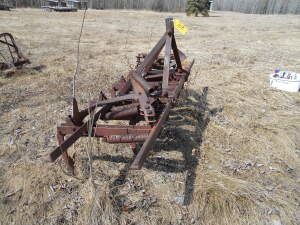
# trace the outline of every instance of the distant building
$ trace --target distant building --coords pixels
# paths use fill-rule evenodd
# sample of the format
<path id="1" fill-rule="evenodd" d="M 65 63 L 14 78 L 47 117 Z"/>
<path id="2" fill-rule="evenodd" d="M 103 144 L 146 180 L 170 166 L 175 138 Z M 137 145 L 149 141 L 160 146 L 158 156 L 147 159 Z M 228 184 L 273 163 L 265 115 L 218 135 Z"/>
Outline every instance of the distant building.
<path id="1" fill-rule="evenodd" d="M 77 9 L 83 9 L 87 8 L 87 5 L 88 1 L 86 0 L 45 0 L 43 3 L 42 8 L 47 8 L 51 10 L 60 11 L 77 11 Z"/>

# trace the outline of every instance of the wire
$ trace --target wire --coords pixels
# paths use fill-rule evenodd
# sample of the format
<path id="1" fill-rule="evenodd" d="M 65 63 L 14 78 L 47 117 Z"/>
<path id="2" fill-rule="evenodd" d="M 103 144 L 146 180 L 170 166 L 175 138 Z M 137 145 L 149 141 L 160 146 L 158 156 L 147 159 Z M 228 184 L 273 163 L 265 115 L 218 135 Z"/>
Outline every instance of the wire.
<path id="1" fill-rule="evenodd" d="M 80 33 L 77 45 L 77 57 L 76 68 L 75 72 L 73 76 L 73 98 L 77 97 L 76 96 L 76 79 L 78 74 L 80 62 L 80 45 L 82 33 L 87 10 L 87 6 L 86 6 L 83 17 L 81 27 Z"/>

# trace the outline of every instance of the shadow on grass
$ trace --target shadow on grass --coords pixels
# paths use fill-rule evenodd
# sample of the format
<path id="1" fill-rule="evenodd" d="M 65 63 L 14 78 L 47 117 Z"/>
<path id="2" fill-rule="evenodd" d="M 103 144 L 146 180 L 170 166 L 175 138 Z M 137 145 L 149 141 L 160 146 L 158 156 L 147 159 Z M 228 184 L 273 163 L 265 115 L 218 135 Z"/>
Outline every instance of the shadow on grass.
<path id="1" fill-rule="evenodd" d="M 183 205 L 189 205 L 191 202 L 194 190 L 194 185 L 196 177 L 196 170 L 201 154 L 200 147 L 203 140 L 203 134 L 210 120 L 210 117 L 222 109 L 215 109 L 209 110 L 207 100 L 208 89 L 206 86 L 200 94 L 192 90 L 185 90 L 187 97 L 179 100 L 177 106 L 172 109 L 168 121 L 165 125 L 165 127 L 153 147 L 153 150 L 156 154 L 160 152 L 177 151 L 181 152 L 183 156 L 183 160 L 171 159 L 167 159 L 160 157 L 149 157 L 144 164 L 143 167 L 154 171 L 161 171 L 171 173 L 181 173 L 186 172 L 184 198 Z M 93 156 L 93 160 L 101 160 L 119 163 L 125 163 L 126 165 L 120 172 L 119 176 L 110 184 L 111 196 L 116 200 L 115 205 L 115 211 L 120 215 L 122 211 L 121 208 L 122 203 L 120 199 L 118 199 L 118 187 L 125 183 L 130 165 L 133 160 L 132 158 L 121 156 L 115 156 L 104 154 L 97 156 Z"/>

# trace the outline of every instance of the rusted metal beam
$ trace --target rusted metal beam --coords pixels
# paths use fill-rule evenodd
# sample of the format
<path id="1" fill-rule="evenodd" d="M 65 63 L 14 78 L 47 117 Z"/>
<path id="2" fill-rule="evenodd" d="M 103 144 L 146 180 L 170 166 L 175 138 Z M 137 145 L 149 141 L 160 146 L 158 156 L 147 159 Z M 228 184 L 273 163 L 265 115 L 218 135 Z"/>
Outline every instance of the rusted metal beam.
<path id="1" fill-rule="evenodd" d="M 139 113 L 137 106 L 136 108 L 128 109 L 117 112 L 110 112 L 106 114 L 105 114 L 104 118 L 107 120 L 123 120 L 130 119 L 132 117 L 138 116 L 138 112 Z"/>
<path id="2" fill-rule="evenodd" d="M 118 103 L 123 101 L 132 100 L 137 100 L 137 98 L 136 94 L 128 94 L 126 95 L 120 96 L 113 98 L 105 100 L 98 102 L 95 104 L 89 107 L 90 108 L 96 107 L 100 107 L 108 104 Z M 86 110 L 88 110 L 87 108 Z"/>
<path id="3" fill-rule="evenodd" d="M 65 152 L 66 152 L 69 147 L 76 142 L 79 138 L 83 136 L 83 133 L 87 131 L 88 130 L 88 126 L 94 123 L 94 119 L 96 118 L 96 119 L 102 114 L 100 113 L 105 113 L 107 110 L 111 108 L 111 105 L 107 105 L 99 110 L 94 116 L 95 117 L 91 119 L 84 123 L 82 126 L 75 130 L 73 134 L 61 143 L 60 146 L 59 146 L 49 154 L 49 161 L 53 162 L 61 155 Z"/>
<path id="4" fill-rule="evenodd" d="M 110 104 L 118 103 L 124 101 L 137 99 L 136 95 L 134 94 L 130 94 L 126 95 L 120 96 L 117 97 L 101 101 L 91 105 L 87 108 L 83 110 L 79 111 L 76 99 L 74 97 L 73 100 L 73 116 L 74 117 L 70 118 L 73 122 L 74 124 L 78 125 L 82 124 L 82 120 L 92 111 L 97 107 L 99 107 Z"/>
<path id="5" fill-rule="evenodd" d="M 142 166 L 151 148 L 157 137 L 161 131 L 164 123 L 168 117 L 170 111 L 171 105 L 170 103 L 167 103 L 163 112 L 158 122 L 152 129 L 149 135 L 149 136 L 143 145 L 141 149 L 138 153 L 133 162 L 130 168 L 133 169 L 141 169 Z"/>
<path id="6" fill-rule="evenodd" d="M 128 135 L 116 135 L 108 136 L 103 138 L 104 142 L 111 143 L 128 143 L 143 142 L 147 139 L 148 135 L 142 134 L 144 135 L 134 135 L 130 134 Z"/>
<path id="7" fill-rule="evenodd" d="M 150 69 L 153 64 L 157 58 L 161 51 L 164 46 L 166 40 L 167 34 L 165 33 L 161 38 L 159 41 L 156 45 L 145 58 L 141 65 L 140 64 L 136 70 L 136 73 L 140 75 L 140 74 L 147 73 Z"/>
<path id="8" fill-rule="evenodd" d="M 180 63 L 186 59 L 186 56 L 180 51 L 179 50 L 177 47 L 176 41 L 174 36 L 172 36 L 172 48 L 174 56 L 176 61 L 177 67 L 178 69 L 182 69 L 182 64 Z"/>
<path id="9" fill-rule="evenodd" d="M 163 96 L 167 96 L 168 94 L 168 89 L 170 66 L 171 47 L 171 43 L 172 37 L 170 34 L 167 38 L 166 42 L 165 51 L 164 66 L 163 75 L 162 90 L 162 94 Z"/>
<path id="10" fill-rule="evenodd" d="M 65 140 L 54 150 L 50 153 L 49 157 L 49 161 L 53 162 L 61 155 L 65 152 L 66 152 L 69 147 L 73 144 L 81 137 L 82 137 L 83 132 L 85 132 L 86 131 L 88 127 L 88 123 L 84 123 L 81 127 L 76 130 L 72 135 Z"/>
<path id="11" fill-rule="evenodd" d="M 150 133 L 151 129 L 151 126 L 133 126 L 107 125 L 97 125 L 97 127 L 93 127 L 91 132 L 91 136 L 96 137 L 103 137 L 113 135 L 119 135 L 138 134 L 146 134 Z M 65 124 L 67 125 L 62 125 L 58 127 L 58 132 L 59 132 L 64 135 L 68 135 L 73 134 L 76 130 L 80 128 L 80 127 L 69 125 L 71 124 Z M 84 137 L 88 136 L 88 130 L 84 130 L 82 133 L 82 137 Z"/>
<path id="12" fill-rule="evenodd" d="M 115 106 L 111 108 L 112 113 L 113 112 L 117 112 L 129 109 L 137 108 L 139 105 L 139 103 L 135 103 L 126 105 L 119 106 Z"/>

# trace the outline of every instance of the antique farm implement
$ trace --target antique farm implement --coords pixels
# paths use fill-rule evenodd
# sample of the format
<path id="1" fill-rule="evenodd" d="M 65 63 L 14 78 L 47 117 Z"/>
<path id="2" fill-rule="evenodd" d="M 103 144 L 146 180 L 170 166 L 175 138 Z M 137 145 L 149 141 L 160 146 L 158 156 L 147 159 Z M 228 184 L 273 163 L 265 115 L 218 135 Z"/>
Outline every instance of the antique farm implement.
<path id="1" fill-rule="evenodd" d="M 10 0 L 0 0 L 0 10 L 5 10 L 10 11 L 10 8 L 13 8 L 9 1 Z"/>
<path id="2" fill-rule="evenodd" d="M 165 122 L 168 118 L 171 107 L 175 104 L 184 85 L 187 80 L 194 62 L 193 60 L 189 65 L 183 66 L 183 62 L 186 58 L 184 54 L 179 51 L 176 44 L 174 33 L 173 18 L 166 18 L 166 31 L 152 50 L 147 54 L 139 54 L 137 57 L 137 65 L 134 71 L 130 71 L 125 79 L 122 75 L 120 80 L 114 84 L 111 90 L 111 99 L 101 92 L 99 100 L 94 102 L 87 108 L 83 110 L 79 110 L 76 99 L 73 97 L 73 115 L 70 115 L 66 122 L 57 127 L 57 135 L 59 146 L 49 154 L 49 161 L 54 162 L 58 157 L 62 156 L 66 164 L 72 172 L 74 168 L 74 160 L 67 154 L 67 149 L 81 137 L 85 137 L 89 136 L 93 137 L 102 138 L 104 142 L 111 143 L 129 143 L 132 148 L 135 157 L 130 169 L 141 169 L 142 166 L 152 146 L 162 129 Z M 96 122 L 100 120 L 105 121 L 116 120 L 128 121 L 128 125 L 102 125 Z M 159 55 L 164 47 L 164 57 Z M 142 147 L 138 149 L 138 143 L 143 143 Z"/>
<path id="3" fill-rule="evenodd" d="M 0 71 L 12 68 L 19 68 L 26 64 L 30 63 L 29 59 L 26 58 L 22 53 L 20 49 L 16 43 L 13 37 L 10 33 L 1 33 L 0 36 Z"/>

